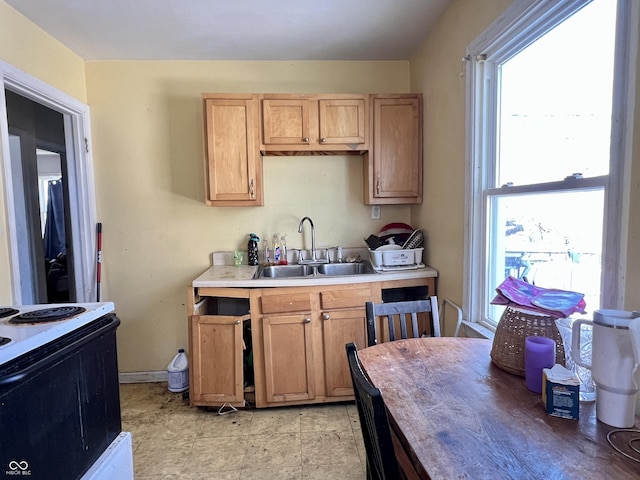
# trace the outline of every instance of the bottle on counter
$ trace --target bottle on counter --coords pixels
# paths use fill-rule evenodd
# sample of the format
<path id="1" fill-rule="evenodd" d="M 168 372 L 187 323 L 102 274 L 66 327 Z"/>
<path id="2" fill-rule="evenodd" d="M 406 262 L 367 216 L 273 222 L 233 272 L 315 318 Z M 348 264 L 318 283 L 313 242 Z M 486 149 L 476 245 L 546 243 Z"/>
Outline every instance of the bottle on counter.
<path id="1" fill-rule="evenodd" d="M 270 265 L 271 263 L 271 258 L 269 244 L 266 238 L 264 238 L 262 242 L 262 247 L 264 254 L 264 264 L 266 265 Z"/>
<path id="2" fill-rule="evenodd" d="M 288 264 L 287 254 L 286 239 L 286 235 L 282 235 L 280 238 L 281 253 L 281 257 L 279 263 L 279 264 L 284 265 Z"/>
<path id="3" fill-rule="evenodd" d="M 247 250 L 248 260 L 248 265 L 253 266 L 257 266 L 259 262 L 258 257 L 258 252 L 259 250 L 258 243 L 260 239 L 256 234 L 250 232 Z"/>
<path id="4" fill-rule="evenodd" d="M 274 265 L 278 265 L 280 263 L 281 259 L 281 254 L 282 254 L 280 242 L 279 234 L 274 234 L 273 237 L 272 243 L 273 259 L 273 263 Z"/>

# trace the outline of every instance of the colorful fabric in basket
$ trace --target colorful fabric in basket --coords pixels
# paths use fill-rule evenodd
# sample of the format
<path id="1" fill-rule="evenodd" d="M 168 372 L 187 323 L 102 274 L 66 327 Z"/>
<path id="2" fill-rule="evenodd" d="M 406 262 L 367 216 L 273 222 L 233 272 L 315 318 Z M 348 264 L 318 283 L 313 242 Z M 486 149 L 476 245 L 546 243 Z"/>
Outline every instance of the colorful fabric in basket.
<path id="1" fill-rule="evenodd" d="M 557 289 L 547 289 L 532 285 L 522 280 L 510 276 L 501 283 L 501 285 L 496 288 L 497 294 L 490 304 L 503 305 L 525 308 L 532 311 L 558 318 L 565 318 L 576 312 L 581 313 L 586 313 L 584 309 L 586 305 L 583 294 L 575 292 Z"/>

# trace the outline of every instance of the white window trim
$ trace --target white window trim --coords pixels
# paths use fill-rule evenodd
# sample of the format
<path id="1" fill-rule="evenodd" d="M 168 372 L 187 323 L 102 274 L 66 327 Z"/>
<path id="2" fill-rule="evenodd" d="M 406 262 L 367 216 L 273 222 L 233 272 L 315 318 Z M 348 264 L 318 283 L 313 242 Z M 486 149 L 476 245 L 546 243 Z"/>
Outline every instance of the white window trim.
<path id="1" fill-rule="evenodd" d="M 4 191 L 5 211 L 8 229 L 7 234 L 10 253 L 13 304 L 21 304 L 20 271 L 18 260 L 18 239 L 16 235 L 16 222 L 11 181 L 11 168 L 5 92 L 6 88 L 23 96 L 64 114 L 65 130 L 65 141 L 67 148 L 68 182 L 75 185 L 75 192 L 70 190 L 70 204 L 73 235 L 74 266 L 76 294 L 76 302 L 93 302 L 96 297 L 96 214 L 92 152 L 86 147 L 91 144 L 89 106 L 30 75 L 0 60 L 0 160 L 4 173 Z"/>
<path id="2" fill-rule="evenodd" d="M 495 154 L 495 144 L 485 139 L 495 138 L 497 108 L 485 112 L 484 104 L 495 105 L 495 88 L 484 90 L 489 97 L 479 98 L 475 93 L 480 91 L 479 82 L 494 82 L 497 74 L 496 63 L 501 63 L 550 30 L 564 19 L 569 12 L 575 12 L 591 0 L 516 0 L 510 8 L 466 49 L 466 90 L 467 102 L 466 121 L 465 236 L 463 309 L 466 313 L 466 320 L 492 328 L 494 324 L 484 317 L 487 289 L 483 287 L 484 264 L 487 248 L 483 194 L 494 173 L 482 167 L 482 159 Z M 603 255 L 602 297 L 601 304 L 603 308 L 623 308 L 630 187 L 629 179 L 631 167 L 638 35 L 639 3 L 632 0 L 618 0 L 613 107 L 613 123 L 618 127 L 612 129 L 611 151 L 612 161 L 606 189 Z"/>

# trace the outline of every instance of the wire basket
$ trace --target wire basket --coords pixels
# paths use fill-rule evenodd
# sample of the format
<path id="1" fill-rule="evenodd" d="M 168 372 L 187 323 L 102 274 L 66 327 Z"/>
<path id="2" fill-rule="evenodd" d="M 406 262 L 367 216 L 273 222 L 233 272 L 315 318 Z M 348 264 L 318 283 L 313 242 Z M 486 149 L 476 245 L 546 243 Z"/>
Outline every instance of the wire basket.
<path id="1" fill-rule="evenodd" d="M 565 366 L 565 355 L 563 342 L 559 331 L 555 323 L 556 318 L 548 316 L 524 312 L 508 306 L 504 312 L 497 327 L 492 345 L 491 354 L 492 363 L 503 370 L 513 374 L 521 376 L 525 376 L 524 362 L 525 338 L 529 336 L 541 336 L 552 338 L 556 343 L 556 363 Z"/>

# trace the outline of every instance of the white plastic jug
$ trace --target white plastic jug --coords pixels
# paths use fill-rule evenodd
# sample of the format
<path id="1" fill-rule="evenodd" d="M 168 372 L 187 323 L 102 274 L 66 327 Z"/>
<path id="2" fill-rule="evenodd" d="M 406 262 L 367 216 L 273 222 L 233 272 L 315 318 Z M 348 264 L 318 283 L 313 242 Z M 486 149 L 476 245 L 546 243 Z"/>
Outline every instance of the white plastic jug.
<path id="1" fill-rule="evenodd" d="M 172 392 L 183 392 L 189 388 L 189 380 L 188 359 L 184 349 L 179 349 L 178 353 L 169 364 L 167 368 L 168 376 L 168 389 Z"/>

